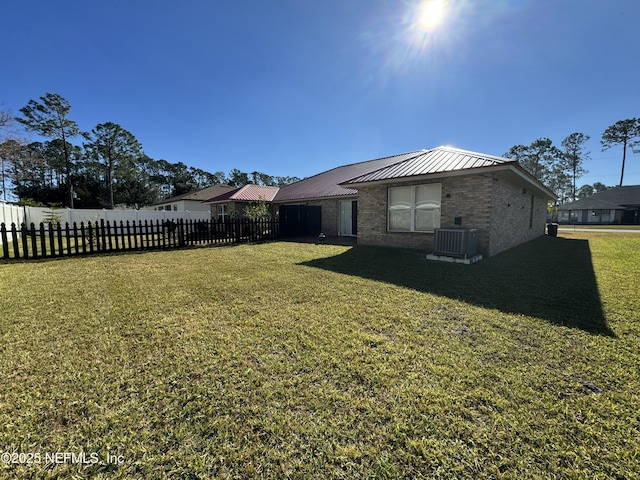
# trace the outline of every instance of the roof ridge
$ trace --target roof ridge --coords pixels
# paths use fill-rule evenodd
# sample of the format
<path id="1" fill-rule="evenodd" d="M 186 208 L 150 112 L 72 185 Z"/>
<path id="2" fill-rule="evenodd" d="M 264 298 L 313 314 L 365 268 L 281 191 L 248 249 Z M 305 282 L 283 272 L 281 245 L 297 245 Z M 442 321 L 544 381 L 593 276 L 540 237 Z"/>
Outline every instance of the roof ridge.
<path id="1" fill-rule="evenodd" d="M 399 157 L 401 156 L 426 152 L 429 150 L 423 149 L 412 151 L 381 157 L 367 160 L 344 165 L 335 168 L 347 167 L 360 164 L 371 162 L 388 159 L 394 157 Z"/>
<path id="2" fill-rule="evenodd" d="M 472 168 L 478 168 L 479 164 L 484 167 L 504 167 L 509 166 L 521 168 L 515 160 L 504 158 L 445 145 L 442 145 L 431 149 L 419 151 L 397 162 L 349 179 L 341 183 L 342 186 L 363 183 L 370 181 L 383 179 L 386 175 L 385 179 L 398 178 L 445 171 L 462 170 Z M 425 170 L 424 165 L 437 165 L 442 164 L 444 158 L 447 163 L 451 161 L 451 156 L 457 165 L 450 165 L 442 170 L 442 165 L 431 172 L 431 168 Z M 459 166 L 460 161 L 465 158 L 463 167 Z M 422 173 L 416 173 L 416 168 L 422 171 Z M 407 168 L 411 169 L 413 173 L 408 173 Z M 419 164 L 424 164 L 421 168 Z"/>
<path id="3" fill-rule="evenodd" d="M 461 153 L 471 154 L 479 157 L 499 160 L 504 163 L 513 162 L 517 162 L 516 160 L 504 157 L 488 154 L 460 148 L 448 145 L 441 145 L 430 150 L 449 150 Z"/>
<path id="4" fill-rule="evenodd" d="M 424 149 L 420 149 L 422 150 L 411 151 L 404 153 L 397 154 L 356 162 L 348 164 L 340 165 L 318 173 L 304 178 L 283 187 L 282 188 L 304 181 L 308 179 L 316 177 L 336 170 L 372 162 L 388 159 L 394 157 L 398 157 L 415 153 L 424 152 L 429 151 Z"/>

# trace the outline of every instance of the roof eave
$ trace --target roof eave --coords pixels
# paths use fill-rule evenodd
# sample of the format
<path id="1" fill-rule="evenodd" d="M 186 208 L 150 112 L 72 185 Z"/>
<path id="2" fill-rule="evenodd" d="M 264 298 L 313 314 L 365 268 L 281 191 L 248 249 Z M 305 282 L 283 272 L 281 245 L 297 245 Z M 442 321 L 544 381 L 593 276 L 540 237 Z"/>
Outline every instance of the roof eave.
<path id="1" fill-rule="evenodd" d="M 356 189 L 351 187 L 351 190 L 356 190 L 355 192 L 349 192 L 342 194 L 330 195 L 324 196 L 302 197 L 295 198 L 281 199 L 275 198 L 272 203 L 291 203 L 300 202 L 317 201 L 334 199 L 350 197 L 357 197 L 358 193 Z"/>
<path id="2" fill-rule="evenodd" d="M 515 174 L 540 192 L 544 196 L 551 200 L 555 200 L 557 197 L 552 191 L 536 180 L 521 168 L 516 167 L 513 162 L 504 164 L 450 171 L 440 172 L 411 176 L 400 177 L 364 182 L 354 182 L 351 180 L 338 184 L 344 188 L 352 188 L 357 189 L 359 185 L 365 185 L 369 186 L 378 185 L 385 185 L 408 181 L 417 181 L 431 179 L 446 178 L 474 174 L 501 172 L 509 171 Z"/>
<path id="3" fill-rule="evenodd" d="M 559 197 L 552 191 L 530 174 L 523 168 L 517 164 L 508 164 L 509 168 L 515 173 L 530 184 L 550 200 L 555 201 Z"/>

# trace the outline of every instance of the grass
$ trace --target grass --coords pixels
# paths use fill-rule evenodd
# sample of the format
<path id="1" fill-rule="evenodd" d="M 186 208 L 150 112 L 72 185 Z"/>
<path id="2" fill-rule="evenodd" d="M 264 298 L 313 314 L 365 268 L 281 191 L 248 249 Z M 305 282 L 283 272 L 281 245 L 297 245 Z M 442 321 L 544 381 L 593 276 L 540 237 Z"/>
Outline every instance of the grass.
<path id="1" fill-rule="evenodd" d="M 560 224 L 559 227 L 561 229 L 591 229 L 602 230 L 600 229 L 609 230 L 640 230 L 640 225 L 599 225 L 577 224 Z"/>
<path id="2" fill-rule="evenodd" d="M 632 478 L 640 476 L 640 343 L 638 281 L 640 236 L 581 232 L 540 239 L 471 266 L 429 262 L 415 252 L 375 248 L 281 243 L 81 258 L 0 265 L 0 452 L 41 454 L 41 463 L 0 465 L 0 478 Z M 45 454 L 55 452 L 97 454 L 98 463 L 44 462 Z"/>

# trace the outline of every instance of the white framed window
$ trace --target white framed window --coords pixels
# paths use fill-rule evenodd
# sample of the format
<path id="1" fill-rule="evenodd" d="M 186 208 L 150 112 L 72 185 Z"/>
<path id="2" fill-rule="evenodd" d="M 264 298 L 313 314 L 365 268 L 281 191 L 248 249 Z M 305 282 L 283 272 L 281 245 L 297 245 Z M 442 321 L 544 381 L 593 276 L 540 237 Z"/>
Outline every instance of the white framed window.
<path id="1" fill-rule="evenodd" d="M 218 204 L 217 207 L 217 217 L 219 221 L 224 222 L 227 220 L 228 216 L 228 208 L 226 204 Z"/>
<path id="2" fill-rule="evenodd" d="M 388 230 L 394 232 L 433 232 L 435 228 L 440 227 L 441 205 L 441 183 L 399 187 L 388 188 Z"/>

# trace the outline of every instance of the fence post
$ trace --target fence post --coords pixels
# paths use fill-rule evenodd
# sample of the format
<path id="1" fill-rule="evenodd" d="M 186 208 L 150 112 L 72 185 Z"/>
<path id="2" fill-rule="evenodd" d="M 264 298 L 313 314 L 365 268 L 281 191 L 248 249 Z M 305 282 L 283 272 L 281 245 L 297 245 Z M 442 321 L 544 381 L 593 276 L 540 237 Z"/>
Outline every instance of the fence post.
<path id="1" fill-rule="evenodd" d="M 109 220 L 107 220 L 106 223 L 106 227 L 108 242 L 110 252 L 111 251 L 113 250 L 113 243 L 111 230 L 111 226 Z"/>
<path id="2" fill-rule="evenodd" d="M 104 218 L 100 220 L 100 231 L 101 243 L 102 251 L 106 251 L 106 237 L 105 226 L 105 222 Z"/>
<path id="3" fill-rule="evenodd" d="M 3 249 L 3 258 L 8 260 L 9 256 L 9 251 L 8 244 L 7 231 L 5 223 L 0 224 L 0 232 Z"/>
<path id="4" fill-rule="evenodd" d="M 77 224 L 74 220 L 73 225 L 73 229 L 74 249 L 74 254 L 78 254 L 79 253 L 78 242 L 78 237 Z"/>
<path id="5" fill-rule="evenodd" d="M 139 229 L 140 241 L 140 247 L 142 248 L 143 243 L 142 228 L 142 221 L 134 221 L 133 224 L 133 237 L 134 247 L 137 251 L 138 247 L 138 231 Z M 138 226 L 135 226 L 137 222 Z"/>
<path id="6" fill-rule="evenodd" d="M 130 223 L 128 219 L 126 222 L 126 232 L 128 245 L 128 249 L 131 250 L 132 250 L 132 243 L 131 238 Z M 124 236 L 124 232 L 123 230 L 123 234 Z M 123 238 L 123 242 L 124 244 L 124 240 Z"/>
<path id="7" fill-rule="evenodd" d="M 185 228 L 184 219 L 180 218 L 179 220 L 178 227 L 178 246 L 180 247 L 184 247 L 185 245 Z"/>
<path id="8" fill-rule="evenodd" d="M 53 228 L 53 224 L 49 221 L 48 228 L 49 242 L 50 250 L 50 254 L 51 256 L 55 256 L 55 234 Z"/>
<path id="9" fill-rule="evenodd" d="M 115 220 L 113 220 L 113 229 L 115 245 L 115 250 L 118 251 L 120 250 L 119 242 L 117 221 Z"/>
<path id="10" fill-rule="evenodd" d="M 93 243 L 94 237 L 92 224 L 90 219 L 87 225 L 88 231 L 88 235 L 89 249 L 90 253 L 93 253 L 94 249 L 94 241 Z"/>
<path id="11" fill-rule="evenodd" d="M 71 236 L 70 226 L 68 222 L 65 222 L 65 234 L 67 251 L 67 255 L 71 255 L 71 249 L 70 234 Z"/>
<path id="12" fill-rule="evenodd" d="M 45 231 L 44 224 L 45 223 L 41 222 L 40 223 L 39 233 L 40 237 L 41 255 L 45 257 L 47 256 L 46 248 Z"/>
<path id="13" fill-rule="evenodd" d="M 14 258 L 20 258 L 19 246 L 18 239 L 18 234 L 17 227 L 15 223 L 11 223 L 12 237 L 12 243 L 14 251 Z"/>
<path id="14" fill-rule="evenodd" d="M 82 246 L 82 253 L 85 254 L 86 254 L 86 241 L 85 226 L 83 221 L 81 221 L 80 223 L 80 227 Z"/>
<path id="15" fill-rule="evenodd" d="M 23 256 L 25 259 L 29 257 L 28 248 L 28 232 L 27 225 L 23 222 L 21 225 L 21 232 L 23 251 Z"/>
<path id="16" fill-rule="evenodd" d="M 149 245 L 149 224 L 148 226 L 146 219 L 144 222 L 144 238 L 146 239 L 147 243 L 147 248 L 153 248 L 153 245 Z M 137 210 L 136 212 L 136 218 L 138 215 Z M 140 220 L 141 225 L 142 224 L 142 220 Z"/>
<path id="17" fill-rule="evenodd" d="M 58 252 L 59 256 L 63 256 L 64 254 L 63 244 L 62 239 L 62 229 L 61 224 L 59 221 L 57 224 L 56 230 L 58 242 Z"/>
<path id="18" fill-rule="evenodd" d="M 32 223 L 30 225 L 29 234 L 31 238 L 32 256 L 33 258 L 37 258 L 38 256 L 37 246 L 36 231 L 35 225 L 36 224 Z"/>

